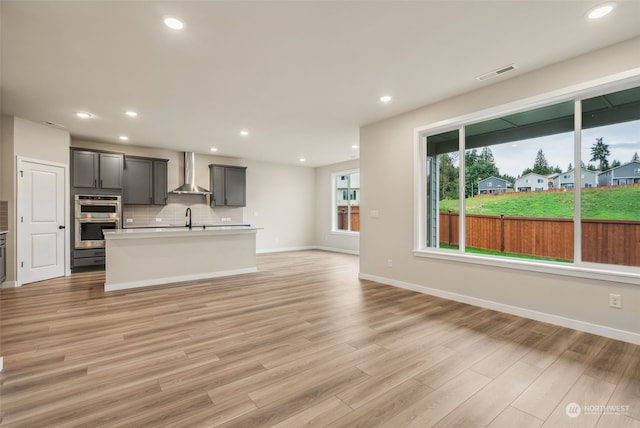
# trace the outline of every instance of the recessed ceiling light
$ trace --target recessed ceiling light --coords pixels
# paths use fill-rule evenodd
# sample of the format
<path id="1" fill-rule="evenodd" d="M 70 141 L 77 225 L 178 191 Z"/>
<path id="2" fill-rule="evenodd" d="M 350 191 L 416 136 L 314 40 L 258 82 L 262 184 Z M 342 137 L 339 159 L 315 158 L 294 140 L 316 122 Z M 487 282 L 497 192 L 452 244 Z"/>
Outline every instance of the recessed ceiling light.
<path id="1" fill-rule="evenodd" d="M 613 4 L 605 4 L 597 7 L 589 11 L 587 15 L 589 19 L 596 19 L 601 18 L 609 14 L 613 9 Z"/>
<path id="2" fill-rule="evenodd" d="M 134 111 L 126 111 L 126 115 L 133 118 L 138 116 L 138 113 Z"/>
<path id="3" fill-rule="evenodd" d="M 217 148 L 213 147 L 211 147 L 210 150 L 212 152 L 217 152 L 218 150 Z"/>
<path id="4" fill-rule="evenodd" d="M 129 137 L 125 135 L 121 135 L 120 134 L 119 139 L 125 141 L 129 140 Z"/>
<path id="5" fill-rule="evenodd" d="M 299 159 L 300 162 L 304 162 L 307 160 L 303 157 L 302 157 L 300 158 Z"/>
<path id="6" fill-rule="evenodd" d="M 174 30 L 182 30 L 184 27 L 184 23 L 180 20 L 174 17 L 165 17 L 164 20 L 165 25 L 170 28 Z"/>
<path id="7" fill-rule="evenodd" d="M 77 117 L 85 119 L 92 118 L 94 117 L 94 115 L 88 112 L 80 111 L 79 112 L 75 112 L 75 114 Z"/>
<path id="8" fill-rule="evenodd" d="M 391 101 L 392 97 L 388 95 L 384 95 L 379 98 L 380 101 L 384 103 L 387 103 Z"/>
<path id="9" fill-rule="evenodd" d="M 238 133 L 242 136 L 248 136 L 249 134 L 250 133 L 246 130 L 242 130 Z"/>
<path id="10" fill-rule="evenodd" d="M 359 145 L 355 144 L 351 146 L 353 150 L 354 149 L 358 149 L 359 147 Z"/>

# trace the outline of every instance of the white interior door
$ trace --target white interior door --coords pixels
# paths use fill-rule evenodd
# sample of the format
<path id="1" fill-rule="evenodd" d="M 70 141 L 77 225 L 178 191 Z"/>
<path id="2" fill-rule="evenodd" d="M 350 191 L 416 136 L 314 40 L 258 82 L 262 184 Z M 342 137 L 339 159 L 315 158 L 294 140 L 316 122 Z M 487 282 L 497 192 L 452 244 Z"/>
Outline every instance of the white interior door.
<path id="1" fill-rule="evenodd" d="M 18 218 L 19 225 L 18 244 L 20 259 L 18 266 L 21 274 L 21 283 L 26 283 L 64 276 L 65 255 L 65 171 L 63 167 L 43 163 L 21 160 L 19 166 L 19 194 L 20 204 Z"/>

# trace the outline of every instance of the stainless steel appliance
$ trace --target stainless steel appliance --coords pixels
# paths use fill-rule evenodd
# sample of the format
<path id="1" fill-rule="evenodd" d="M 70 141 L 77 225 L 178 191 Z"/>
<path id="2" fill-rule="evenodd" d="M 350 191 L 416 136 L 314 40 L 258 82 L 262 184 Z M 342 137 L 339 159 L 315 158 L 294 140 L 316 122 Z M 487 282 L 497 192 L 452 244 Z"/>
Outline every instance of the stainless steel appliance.
<path id="1" fill-rule="evenodd" d="M 103 230 L 120 229 L 121 207 L 121 197 L 118 195 L 75 195 L 75 229 L 75 249 L 94 248 L 105 248 Z"/>

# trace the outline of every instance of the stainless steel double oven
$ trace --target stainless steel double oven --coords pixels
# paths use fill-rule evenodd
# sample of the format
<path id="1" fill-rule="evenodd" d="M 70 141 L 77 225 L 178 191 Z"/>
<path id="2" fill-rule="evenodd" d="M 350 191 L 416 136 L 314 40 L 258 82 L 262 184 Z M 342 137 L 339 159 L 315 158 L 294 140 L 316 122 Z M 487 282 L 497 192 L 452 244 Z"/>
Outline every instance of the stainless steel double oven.
<path id="1" fill-rule="evenodd" d="M 118 195 L 75 195 L 75 249 L 98 248 L 104 248 L 105 244 L 103 231 L 107 230 L 120 229 L 121 209 L 121 197 Z"/>

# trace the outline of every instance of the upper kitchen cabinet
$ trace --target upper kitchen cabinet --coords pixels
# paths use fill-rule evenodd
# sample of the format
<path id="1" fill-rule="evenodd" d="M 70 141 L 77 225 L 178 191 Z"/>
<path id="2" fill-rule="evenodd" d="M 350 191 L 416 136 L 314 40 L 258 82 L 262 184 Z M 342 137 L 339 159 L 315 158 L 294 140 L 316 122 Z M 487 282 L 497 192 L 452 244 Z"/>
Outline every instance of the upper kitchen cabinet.
<path id="1" fill-rule="evenodd" d="M 77 150 L 72 150 L 72 168 L 73 172 L 72 185 L 76 188 L 86 188 L 116 190 L 122 190 L 123 186 L 123 173 L 124 155 L 116 153 L 104 153 L 91 151 Z"/>
<path id="2" fill-rule="evenodd" d="M 211 207 L 220 206 L 231 206 L 242 207 L 246 206 L 246 167 L 220 165 L 210 164 L 210 187 L 212 192 L 211 203 Z"/>
<path id="3" fill-rule="evenodd" d="M 167 160 L 126 156 L 125 158 L 123 204 L 149 205 L 165 205 L 167 201 Z"/>
<path id="4" fill-rule="evenodd" d="M 168 189 L 168 160 L 153 160 L 153 200 L 155 205 L 167 205 Z"/>

